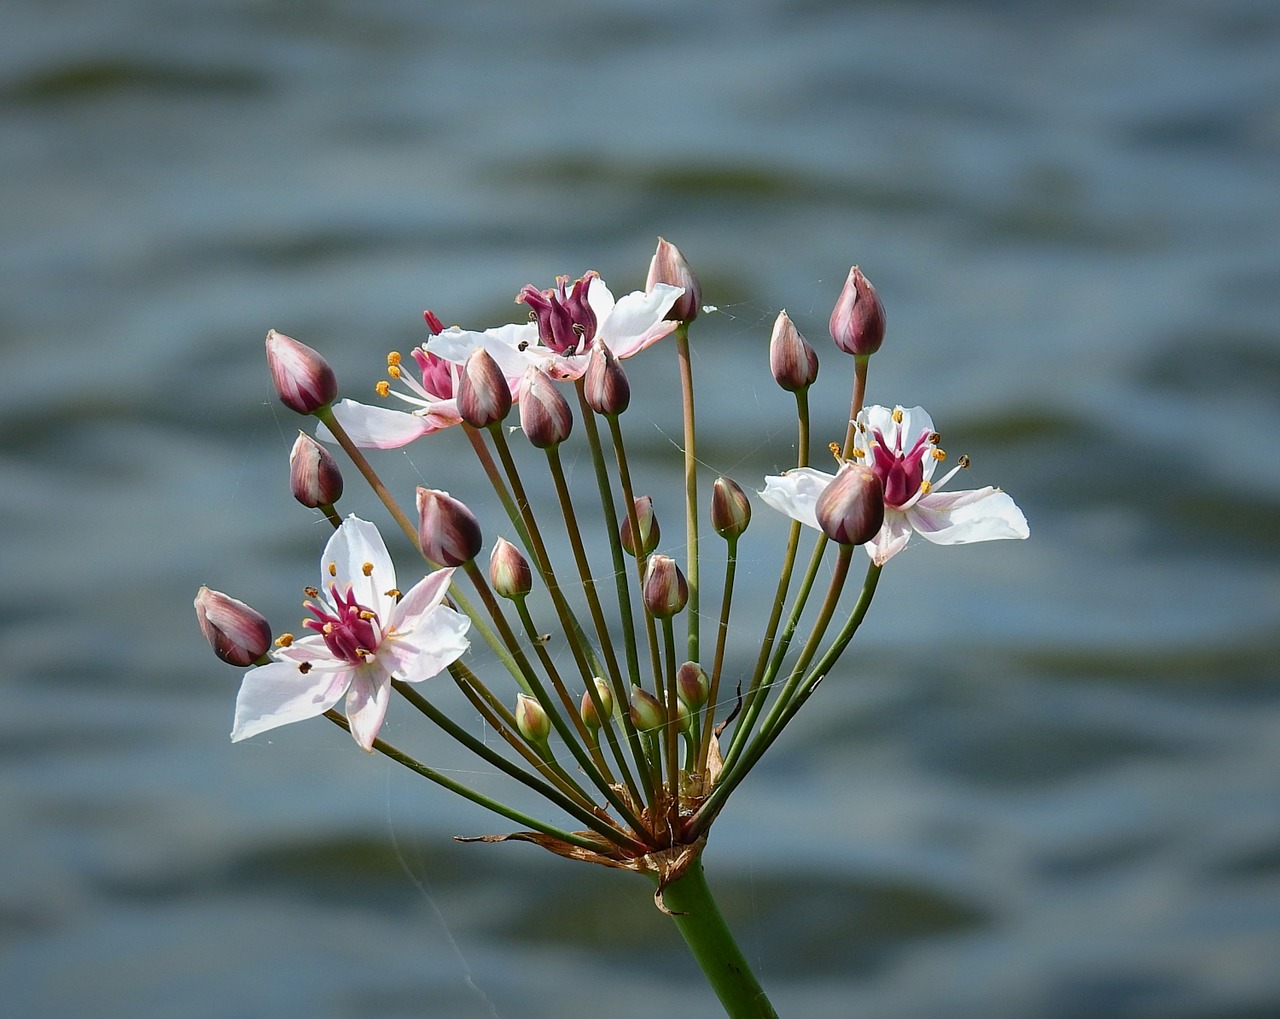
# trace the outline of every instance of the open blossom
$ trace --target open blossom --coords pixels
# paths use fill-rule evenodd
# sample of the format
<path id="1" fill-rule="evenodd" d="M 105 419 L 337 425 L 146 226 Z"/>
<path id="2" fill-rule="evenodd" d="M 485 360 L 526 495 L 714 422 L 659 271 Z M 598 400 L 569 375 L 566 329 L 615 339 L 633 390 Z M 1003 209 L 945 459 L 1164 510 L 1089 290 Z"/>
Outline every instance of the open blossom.
<path id="1" fill-rule="evenodd" d="M 353 737 L 362 748 L 369 751 L 387 713 L 392 677 L 412 684 L 431 678 L 460 657 L 470 644 L 465 637 L 471 620 L 442 604 L 454 570 L 442 568 L 428 575 L 400 598 L 393 564 L 375 525 L 350 515 L 330 538 L 321 560 L 322 588 L 307 590 L 312 599 L 304 604 L 313 617 L 302 624 L 315 633 L 274 650 L 273 661 L 246 674 L 237 698 L 232 739 L 238 741 L 270 729 L 325 713 L 345 696 L 344 708 Z"/>
<path id="2" fill-rule="evenodd" d="M 1006 493 L 994 487 L 955 492 L 940 491 L 967 462 L 965 457 L 939 481 L 932 480 L 936 468 L 947 456 L 938 446 L 939 436 L 924 408 L 869 406 L 857 416 L 854 461 L 873 470 L 884 488 L 884 523 L 875 537 L 864 545 L 875 564 L 882 565 L 906 546 L 913 530 L 937 545 L 1029 537 L 1029 530 L 1023 513 Z M 772 507 L 810 526 L 819 527 L 816 512 L 817 500 L 836 477 L 812 468 L 800 468 L 767 479 L 761 498 Z"/>

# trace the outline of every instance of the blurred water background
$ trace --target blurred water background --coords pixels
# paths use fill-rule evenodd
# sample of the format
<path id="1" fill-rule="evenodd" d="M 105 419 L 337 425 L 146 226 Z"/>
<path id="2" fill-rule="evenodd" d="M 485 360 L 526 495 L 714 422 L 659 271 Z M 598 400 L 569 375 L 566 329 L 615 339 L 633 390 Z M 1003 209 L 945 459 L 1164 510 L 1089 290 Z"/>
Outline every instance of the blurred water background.
<path id="1" fill-rule="evenodd" d="M 195 627 L 190 601 L 201 582 L 237 594 L 291 628 L 328 528 L 289 498 L 285 460 L 300 420 L 275 402 L 263 365 L 262 336 L 274 326 L 323 350 L 357 397 L 380 377 L 383 353 L 421 340 L 421 309 L 476 327 L 514 320 L 519 286 L 597 268 L 619 293 L 639 287 L 658 234 L 681 245 L 716 307 L 693 327 L 706 462 L 753 487 L 792 458 L 789 402 L 767 375 L 768 329 L 784 306 L 821 352 L 814 444 L 838 437 L 850 367 L 826 343 L 825 322 L 850 263 L 861 263 L 889 307 L 889 338 L 872 365 L 871 400 L 926 405 L 976 484 L 1001 484 L 1027 511 L 1033 540 L 949 549 L 916 546 L 893 562 L 854 652 L 729 805 L 706 853 L 710 879 L 783 1016 L 1260 1019 L 1280 1014 L 1280 697 L 1273 660 L 1280 594 L 1280 167 L 1280 7 L 1263 0 L 1088 2 L 486 2 L 178 0 L 10 0 L 0 41 L 0 484 L 4 714 L 0 715 L 0 979 L 7 1015 L 30 1017 L 627 1017 L 720 1014 L 678 938 L 636 878 L 559 861 L 528 846 L 457 846 L 449 836 L 505 830 L 503 823 L 362 753 L 323 720 L 233 746 L 226 740 L 238 675 L 211 658 Z M 672 349 L 660 345 L 629 365 L 637 396 L 628 431 L 653 490 L 668 484 L 678 429 Z M 421 480 L 475 500 L 483 489 L 462 445 L 449 436 L 379 461 L 406 494 Z M 758 561 L 744 564 L 749 586 L 772 589 L 768 537 L 783 531 L 759 506 Z M 429 762 L 488 783 L 451 747 L 424 745 Z M 417 724 L 400 711 L 386 732 L 410 744 Z M 740 619 L 739 667 L 748 659 L 754 605 Z"/>

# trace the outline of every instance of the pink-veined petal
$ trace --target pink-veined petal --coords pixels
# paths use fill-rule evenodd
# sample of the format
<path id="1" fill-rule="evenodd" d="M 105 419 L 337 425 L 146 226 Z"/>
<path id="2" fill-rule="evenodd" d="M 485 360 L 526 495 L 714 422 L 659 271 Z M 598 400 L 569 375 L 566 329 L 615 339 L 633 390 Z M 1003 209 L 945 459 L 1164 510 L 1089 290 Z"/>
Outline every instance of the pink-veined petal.
<path id="1" fill-rule="evenodd" d="M 385 629 L 395 608 L 394 598 L 387 593 L 395 588 L 396 580 L 393 562 L 375 525 L 350 514 L 330 538 L 322 555 L 320 569 L 325 591 L 331 581 L 342 595 L 350 587 L 358 603 L 377 612 Z"/>
<path id="2" fill-rule="evenodd" d="M 597 324 L 604 322 L 612 313 L 616 304 L 614 296 L 604 280 L 597 276 L 593 276 L 589 282 L 587 294 L 587 301 L 596 318 Z"/>
<path id="3" fill-rule="evenodd" d="M 520 378 L 533 359 L 529 352 L 538 345 L 537 325 L 531 322 L 509 324 L 479 332 L 452 327 L 432 337 L 426 344 L 427 351 L 454 363 L 463 364 L 472 351 L 478 347 L 485 349 L 495 361 L 511 386 L 514 395 Z"/>
<path id="4" fill-rule="evenodd" d="M 293 662 L 273 662 L 249 671 L 244 677 L 237 697 L 231 740 L 237 742 L 262 732 L 290 723 L 318 716 L 336 704 L 350 684 L 352 669 L 313 669 L 305 674 Z"/>
<path id="5" fill-rule="evenodd" d="M 806 525 L 820 529 L 816 514 L 816 504 L 819 497 L 830 483 L 834 480 L 834 476 L 809 467 L 792 469 L 781 476 L 769 476 L 765 478 L 765 489 L 758 493 L 761 499 L 773 508 Z"/>
<path id="6" fill-rule="evenodd" d="M 414 414 L 388 408 L 361 404 L 348 398 L 334 403 L 332 410 L 339 423 L 356 446 L 363 448 L 396 448 L 458 422 L 455 408 L 451 414 L 444 408 L 420 414 Z M 316 438 L 333 444 L 336 440 L 328 428 L 322 423 L 317 426 Z"/>
<path id="7" fill-rule="evenodd" d="M 982 489 L 957 492 L 935 492 L 923 498 L 906 513 L 912 527 L 929 541 L 938 544 L 958 544 L 1001 539 L 1020 539 L 1029 537 L 1029 529 L 1024 515 L 1008 494 L 991 486 Z"/>
<path id="8" fill-rule="evenodd" d="M 466 635 L 472 622 L 465 616 L 444 605 L 439 605 L 417 619 L 413 629 L 384 643 L 379 653 L 379 661 L 386 670 L 408 683 L 417 683 L 433 677 L 459 658 L 470 647 Z"/>
<path id="9" fill-rule="evenodd" d="M 346 698 L 345 711 L 353 738 L 366 751 L 372 751 L 374 741 L 385 719 L 391 693 L 390 678 L 377 663 L 363 667 L 355 671 Z"/>
<path id="10" fill-rule="evenodd" d="M 621 298 L 607 318 L 601 322 L 597 334 L 620 359 L 632 356 L 674 330 L 678 323 L 663 318 L 682 294 L 684 289 L 664 284 L 657 284 L 648 292 L 636 291 Z"/>
<path id="11" fill-rule="evenodd" d="M 418 616 L 423 615 L 442 601 L 451 583 L 455 569 L 450 567 L 438 569 L 428 574 L 403 596 L 395 608 L 392 618 L 393 624 L 397 629 L 412 629 Z"/>
<path id="12" fill-rule="evenodd" d="M 864 546 L 873 562 L 877 565 L 882 566 L 895 555 L 906 547 L 913 530 L 905 514 L 886 507 L 884 524 L 875 537 Z"/>

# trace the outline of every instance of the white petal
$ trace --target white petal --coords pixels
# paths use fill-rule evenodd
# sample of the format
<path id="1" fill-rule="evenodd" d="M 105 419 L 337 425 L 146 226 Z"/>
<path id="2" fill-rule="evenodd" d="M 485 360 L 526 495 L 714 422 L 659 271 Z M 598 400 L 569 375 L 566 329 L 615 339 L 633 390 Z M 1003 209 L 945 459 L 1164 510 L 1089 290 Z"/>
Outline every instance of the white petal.
<path id="1" fill-rule="evenodd" d="M 416 622 L 417 617 L 425 613 L 439 604 L 445 596 L 455 571 L 451 568 L 441 568 L 427 575 L 405 594 L 396 607 L 392 617 L 393 623 L 397 629 L 411 629 Z"/>
<path id="2" fill-rule="evenodd" d="M 339 592 L 345 595 L 348 585 L 352 589 L 358 603 L 378 612 L 383 626 L 387 626 L 394 608 L 394 599 L 386 593 L 396 586 L 394 565 L 379 532 L 374 524 L 350 514 L 328 541 L 321 560 L 322 591 L 327 591 L 330 584 L 336 584 Z"/>
<path id="3" fill-rule="evenodd" d="M 451 328 L 431 338 L 426 345 L 427 351 L 454 363 L 463 364 L 471 352 L 478 347 L 485 349 L 495 361 L 510 383 L 517 382 L 532 360 L 529 351 L 538 345 L 537 325 L 533 322 L 510 324 L 480 332 Z"/>
<path id="4" fill-rule="evenodd" d="M 352 736 L 365 751 L 372 751 L 374 741 L 385 719 L 391 693 L 390 678 L 378 665 L 366 665 L 356 671 L 347 694 L 345 709 Z"/>
<path id="5" fill-rule="evenodd" d="M 912 527 L 928 540 L 938 544 L 958 544 L 1000 539 L 1028 538 L 1029 530 L 1025 517 L 1010 497 L 999 489 L 988 487 L 978 490 L 955 492 L 937 492 L 924 497 L 907 512 Z"/>
<path id="6" fill-rule="evenodd" d="M 467 617 L 441 604 L 417 619 L 414 628 L 402 636 L 384 643 L 378 659 L 384 668 L 406 682 L 417 683 L 433 677 L 459 658 L 469 648 L 469 641 L 465 638 L 472 621 Z"/>
<path id="7" fill-rule="evenodd" d="M 348 434 L 356 446 L 363 448 L 397 448 L 458 421 L 447 421 L 447 415 L 437 414 L 418 415 L 382 407 L 365 405 L 345 398 L 334 404 L 332 409 L 339 423 Z M 317 426 L 316 435 L 318 439 L 331 443 L 337 442 L 329 429 L 322 423 Z"/>
<path id="8" fill-rule="evenodd" d="M 816 516 L 816 502 L 828 485 L 834 480 L 834 476 L 809 467 L 792 469 L 781 476 L 769 476 L 765 478 L 765 489 L 758 493 L 761 499 L 775 509 L 811 527 L 820 528 Z"/>
<path id="9" fill-rule="evenodd" d="M 237 698 L 231 740 L 239 741 L 276 727 L 317 716 L 335 705 L 350 685 L 351 671 L 342 669 L 314 669 L 304 674 L 293 662 L 274 662 L 251 670 L 245 675 Z"/>
<path id="10" fill-rule="evenodd" d="M 620 299 L 609 316 L 599 323 L 597 334 L 620 359 L 629 357 L 671 332 L 678 323 L 667 321 L 664 317 L 678 298 L 683 294 L 683 289 L 665 284 L 657 284 L 648 292 L 635 291 Z"/>
<path id="11" fill-rule="evenodd" d="M 895 555 L 907 546 L 912 530 L 905 514 L 886 507 L 884 524 L 874 539 L 865 545 L 868 554 L 876 565 L 882 566 Z"/>
<path id="12" fill-rule="evenodd" d="M 598 325 L 606 320 L 613 311 L 615 306 L 615 299 L 610 289 L 600 277 L 594 276 L 588 286 L 587 301 L 596 317 Z"/>

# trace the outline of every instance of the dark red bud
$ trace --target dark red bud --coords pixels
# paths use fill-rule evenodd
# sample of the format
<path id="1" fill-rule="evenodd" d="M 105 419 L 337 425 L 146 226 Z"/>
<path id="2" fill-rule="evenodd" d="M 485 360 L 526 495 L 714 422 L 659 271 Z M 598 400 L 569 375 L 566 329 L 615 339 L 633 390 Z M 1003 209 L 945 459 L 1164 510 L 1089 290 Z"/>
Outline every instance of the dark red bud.
<path id="1" fill-rule="evenodd" d="M 818 361 L 816 353 L 812 347 L 799 332 L 784 310 L 776 319 L 770 342 L 770 365 L 772 373 L 779 386 L 790 392 L 802 390 L 813 384 L 818 374 Z"/>
<path id="2" fill-rule="evenodd" d="M 617 415 L 625 411 L 629 405 L 630 397 L 629 381 L 617 357 L 601 339 L 597 338 L 591 345 L 587 366 L 583 379 L 585 400 L 596 413 L 604 415 Z"/>
<path id="3" fill-rule="evenodd" d="M 286 335 L 270 330 L 266 338 L 266 355 L 273 383 L 281 401 L 287 406 L 299 413 L 310 414 L 332 403 L 337 398 L 338 388 L 335 373 L 327 361 L 315 350 Z"/>
<path id="4" fill-rule="evenodd" d="M 713 482 L 710 516 L 713 527 L 717 533 L 726 538 L 739 536 L 746 530 L 751 518 L 751 507 L 747 496 L 736 482 L 726 477 L 719 477 Z"/>
<path id="5" fill-rule="evenodd" d="M 418 487 L 417 491 L 418 533 L 420 548 L 429 561 L 446 566 L 453 567 L 472 561 L 482 548 L 482 536 L 480 526 L 474 514 L 462 503 L 445 492 Z"/>
<path id="6" fill-rule="evenodd" d="M 264 616 L 248 605 L 223 593 L 202 586 L 195 599 L 194 605 L 200 627 L 215 654 L 223 661 L 238 667 L 246 667 L 256 662 L 270 649 L 272 642 L 270 626 Z"/>
<path id="7" fill-rule="evenodd" d="M 846 463 L 817 499 L 815 513 L 822 530 L 832 540 L 845 545 L 860 545 L 872 539 L 881 529 L 884 519 L 884 500 L 881 482 L 872 469 L 858 464 Z"/>
<path id="8" fill-rule="evenodd" d="M 343 490 L 343 481 L 337 462 L 330 452 L 311 436 L 300 432 L 290 454 L 290 482 L 293 495 L 302 505 L 312 508 L 332 505 L 341 497 Z"/>
<path id="9" fill-rule="evenodd" d="M 656 554 L 650 557 L 647 564 L 642 591 L 645 606 L 655 618 L 668 618 L 675 615 L 684 609 L 688 599 L 687 581 L 672 557 Z"/>
<path id="10" fill-rule="evenodd" d="M 521 427 L 532 444 L 540 449 L 559 445 L 571 432 L 573 419 L 569 405 L 546 373 L 534 365 L 526 370 L 521 383 L 521 397 L 519 405 Z"/>
<path id="11" fill-rule="evenodd" d="M 468 355 L 459 374 L 456 398 L 458 413 L 466 423 L 478 428 L 483 428 L 503 420 L 511 410 L 512 398 L 509 385 L 502 371 L 489 353 L 482 348 L 478 347 Z"/>
<path id="12" fill-rule="evenodd" d="M 871 284 L 856 265 L 851 268 L 845 285 L 838 299 L 830 319 L 830 333 L 836 345 L 845 352 L 856 355 L 871 355 L 879 349 L 884 338 L 886 321 L 884 308 Z"/>

